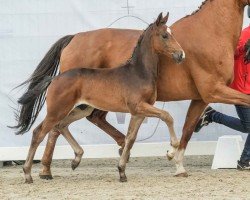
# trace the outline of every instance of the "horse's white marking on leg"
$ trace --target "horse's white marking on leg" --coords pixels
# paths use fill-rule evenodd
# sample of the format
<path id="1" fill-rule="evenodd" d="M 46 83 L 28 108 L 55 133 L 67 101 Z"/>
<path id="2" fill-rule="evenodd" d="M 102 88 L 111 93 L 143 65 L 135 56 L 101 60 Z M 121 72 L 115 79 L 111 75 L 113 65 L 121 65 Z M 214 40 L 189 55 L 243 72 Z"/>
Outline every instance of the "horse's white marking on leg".
<path id="1" fill-rule="evenodd" d="M 177 150 L 177 151 L 174 157 L 174 161 L 176 162 L 176 167 L 177 169 L 175 175 L 182 174 L 182 173 L 186 173 L 186 171 L 183 165 L 183 161 L 185 150 L 183 149 L 181 150 Z"/>
<path id="2" fill-rule="evenodd" d="M 171 158 L 175 158 L 174 157 L 177 151 L 178 147 L 175 147 L 171 146 L 171 149 L 167 152 L 167 156 Z"/>

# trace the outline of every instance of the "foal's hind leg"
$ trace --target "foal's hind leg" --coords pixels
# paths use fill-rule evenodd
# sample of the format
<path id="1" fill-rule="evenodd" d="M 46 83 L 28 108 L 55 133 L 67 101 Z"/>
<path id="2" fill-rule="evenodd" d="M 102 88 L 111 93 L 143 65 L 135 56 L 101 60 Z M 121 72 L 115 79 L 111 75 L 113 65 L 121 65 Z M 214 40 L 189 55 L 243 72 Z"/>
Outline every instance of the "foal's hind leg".
<path id="1" fill-rule="evenodd" d="M 62 130 L 54 129 L 49 133 L 49 134 L 46 146 L 42 159 L 42 169 L 39 175 L 41 179 L 52 179 L 51 169 L 50 169 L 52 161 L 53 154 L 57 139 L 61 133 L 59 132 Z M 88 116 L 88 115 L 90 111 L 89 109 L 92 107 L 86 106 L 87 107 L 79 106 L 78 107 L 74 109 L 74 112 L 70 114 L 63 119 L 64 122 L 68 123 L 68 125 L 77 120 L 73 115 L 83 115 L 82 118 Z"/>
<path id="2" fill-rule="evenodd" d="M 127 178 L 125 172 L 126 164 L 130 154 L 130 151 L 134 143 L 139 129 L 145 117 L 133 116 L 132 114 L 131 118 L 127 134 L 125 138 L 125 144 L 119 163 L 118 168 L 121 182 L 126 182 L 127 180 Z"/>
<path id="3" fill-rule="evenodd" d="M 90 106 L 83 110 L 79 109 L 81 108 L 76 108 L 72 111 L 71 111 L 69 115 L 62 120 L 56 127 L 56 128 L 64 137 L 69 143 L 74 151 L 75 155 L 75 159 L 73 160 L 72 161 L 71 166 L 74 171 L 77 168 L 81 161 L 82 156 L 84 152 L 81 146 L 79 145 L 70 132 L 68 128 L 68 126 L 72 123 L 85 117 L 90 115 L 93 112 L 94 108 L 90 107 Z"/>
<path id="4" fill-rule="evenodd" d="M 56 123 L 54 120 L 50 120 L 46 118 L 45 119 L 33 132 L 32 140 L 31 144 L 26 161 L 23 167 L 23 169 L 25 176 L 25 182 L 27 183 L 31 183 L 33 182 L 31 174 L 31 169 L 32 165 L 36 150 L 39 145 L 43 140 L 46 135 L 52 128 L 55 124 Z"/>
<path id="5" fill-rule="evenodd" d="M 177 149 L 179 145 L 179 142 L 175 133 L 173 123 L 174 125 L 174 122 L 172 116 L 167 112 L 163 110 L 157 108 L 147 103 L 141 103 L 141 104 L 137 106 L 136 113 L 136 114 L 141 115 L 148 117 L 155 117 L 159 118 L 167 124 L 169 130 L 172 149 L 169 153 L 168 151 L 168 157 L 171 158 L 169 157 L 173 158 Z"/>
<path id="6" fill-rule="evenodd" d="M 52 160 L 54 150 L 57 139 L 61 133 L 59 131 L 52 129 L 49 133 L 49 135 L 47 141 L 46 147 L 41 161 L 43 167 L 40 173 L 39 172 L 39 177 L 42 179 L 50 180 L 53 179 L 51 172 L 51 168 L 50 168 Z"/>

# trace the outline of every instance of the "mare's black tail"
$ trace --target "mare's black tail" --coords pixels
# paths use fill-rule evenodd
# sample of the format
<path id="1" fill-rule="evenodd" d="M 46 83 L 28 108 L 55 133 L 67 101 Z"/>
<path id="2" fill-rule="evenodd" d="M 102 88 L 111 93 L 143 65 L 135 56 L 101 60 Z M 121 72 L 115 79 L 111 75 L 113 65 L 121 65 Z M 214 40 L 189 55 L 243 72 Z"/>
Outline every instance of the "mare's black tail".
<path id="1" fill-rule="evenodd" d="M 18 102 L 20 105 L 20 110 L 16 115 L 16 119 L 18 124 L 12 128 L 18 129 L 17 134 L 22 134 L 30 130 L 31 127 L 34 123 L 37 117 L 45 102 L 45 98 L 46 90 L 50 83 L 52 78 L 57 74 L 58 67 L 62 50 L 68 45 L 74 36 L 75 35 L 68 35 L 58 40 L 51 48 L 39 64 L 29 79 L 24 82 L 20 85 L 18 87 L 28 84 L 28 88 L 26 92 L 19 98 Z"/>

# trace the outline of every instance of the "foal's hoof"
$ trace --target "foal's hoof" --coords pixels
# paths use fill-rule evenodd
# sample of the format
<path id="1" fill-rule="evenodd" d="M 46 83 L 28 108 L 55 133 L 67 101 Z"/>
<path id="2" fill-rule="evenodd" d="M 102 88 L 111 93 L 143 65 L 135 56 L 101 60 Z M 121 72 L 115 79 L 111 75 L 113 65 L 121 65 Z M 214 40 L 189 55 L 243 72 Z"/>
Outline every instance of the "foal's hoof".
<path id="1" fill-rule="evenodd" d="M 174 157 L 174 155 L 170 154 L 168 150 L 167 153 L 167 158 L 170 162 Z"/>
<path id="2" fill-rule="evenodd" d="M 124 177 L 120 177 L 120 182 L 127 182 L 127 177 L 125 175 Z"/>
<path id="3" fill-rule="evenodd" d="M 53 179 L 52 175 L 45 175 L 39 174 L 39 177 L 42 179 L 48 180 L 52 180 Z"/>
<path id="4" fill-rule="evenodd" d="M 71 165 L 72 170 L 74 170 L 79 166 L 80 162 L 76 162 L 75 160 L 72 160 Z"/>
<path id="5" fill-rule="evenodd" d="M 119 150 L 119 154 L 121 157 L 123 150 L 123 148 L 120 148 Z M 130 153 L 127 160 L 127 164 L 128 163 L 130 158 Z"/>
<path id="6" fill-rule="evenodd" d="M 188 173 L 186 172 L 182 172 L 184 173 L 176 174 L 175 173 L 174 177 L 186 177 L 184 178 L 188 177 Z"/>

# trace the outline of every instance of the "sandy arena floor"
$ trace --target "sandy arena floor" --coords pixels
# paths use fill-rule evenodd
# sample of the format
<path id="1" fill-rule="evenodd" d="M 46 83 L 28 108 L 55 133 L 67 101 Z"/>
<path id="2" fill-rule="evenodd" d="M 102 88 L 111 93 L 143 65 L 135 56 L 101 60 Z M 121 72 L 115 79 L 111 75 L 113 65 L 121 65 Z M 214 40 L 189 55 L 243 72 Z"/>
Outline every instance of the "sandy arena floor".
<path id="1" fill-rule="evenodd" d="M 9 199 L 54 199 L 89 199 L 93 200 L 102 199 L 151 199 L 180 199 L 184 200 L 189 199 L 204 199 L 208 200 L 213 199 L 230 199 L 237 200 L 250 199 L 250 171 L 240 172 L 236 170 L 210 170 L 212 160 L 212 156 L 186 156 L 185 164 L 190 176 L 187 178 L 177 178 L 173 177 L 175 168 L 172 162 L 168 162 L 165 158 L 161 157 L 151 158 L 132 158 L 127 168 L 128 183 L 120 183 L 118 180 L 118 172 L 116 166 L 119 159 L 83 159 L 81 164 L 75 172 L 70 169 L 70 160 L 62 161 L 54 161 L 52 169 L 54 179 L 50 181 L 40 179 L 38 175 L 41 165 L 39 164 L 34 165 L 33 174 L 34 183 L 29 185 L 24 183 L 23 174 L 21 166 L 5 167 L 0 169 L 0 200 Z"/>

